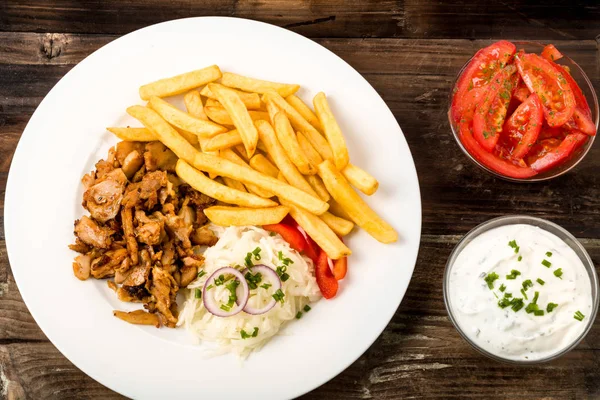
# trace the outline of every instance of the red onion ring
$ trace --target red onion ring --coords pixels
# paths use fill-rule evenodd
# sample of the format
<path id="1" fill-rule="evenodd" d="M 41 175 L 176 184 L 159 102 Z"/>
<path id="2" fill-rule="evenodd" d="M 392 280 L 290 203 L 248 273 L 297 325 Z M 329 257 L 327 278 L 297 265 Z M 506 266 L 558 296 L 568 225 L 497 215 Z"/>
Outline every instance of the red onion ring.
<path id="1" fill-rule="evenodd" d="M 248 302 L 249 294 L 249 289 L 243 274 L 239 271 L 231 267 L 224 267 L 217 270 L 207 279 L 203 288 L 202 299 L 203 297 L 203 303 L 208 312 L 216 316 L 223 317 L 227 317 L 235 315 L 242 311 Z M 222 310 L 214 297 L 207 294 L 207 287 L 212 284 L 213 285 L 216 278 L 220 275 L 223 275 L 228 274 L 234 275 L 239 282 L 240 283 L 236 289 L 237 303 L 236 307 L 228 311 Z"/>
<path id="2" fill-rule="evenodd" d="M 281 281 L 279 277 L 275 271 L 269 267 L 263 264 L 257 264 L 252 267 L 251 271 L 247 269 L 243 271 L 244 276 L 248 271 L 252 274 L 261 273 L 262 277 L 267 279 L 272 285 L 274 292 L 281 288 Z M 253 315 L 258 315 L 266 313 L 270 310 L 276 305 L 277 301 L 271 297 L 271 301 L 263 307 L 259 308 L 250 306 L 247 301 L 243 309 L 246 313 Z"/>

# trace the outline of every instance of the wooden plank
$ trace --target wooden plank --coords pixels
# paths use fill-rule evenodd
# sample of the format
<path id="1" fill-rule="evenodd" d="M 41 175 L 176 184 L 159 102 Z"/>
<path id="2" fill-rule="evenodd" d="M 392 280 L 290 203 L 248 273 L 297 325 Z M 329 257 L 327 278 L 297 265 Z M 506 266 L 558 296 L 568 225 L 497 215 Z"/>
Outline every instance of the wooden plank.
<path id="1" fill-rule="evenodd" d="M 593 39 L 600 27 L 600 7 L 585 0 L 534 3 L 525 1 L 481 0 L 460 0 L 446 3 L 433 0 L 378 1 L 374 0 L 301 1 L 271 0 L 257 2 L 248 0 L 231 1 L 148 0 L 131 2 L 92 0 L 36 0 L 32 1 L 4 0 L 0 6 L 0 29 L 5 31 L 66 32 L 74 33 L 123 34 L 159 22 L 194 16 L 229 16 L 253 19 L 285 27 L 308 37 L 351 37 L 462 38 L 514 37 L 517 32 L 522 38 L 537 39 Z"/>
<path id="2" fill-rule="evenodd" d="M 442 297 L 442 281 L 446 260 L 461 235 L 438 236 L 424 235 L 415 272 L 404 300 L 392 320 L 376 343 L 348 369 L 328 383 L 305 397 L 319 399 L 410 398 L 488 398 L 501 393 L 507 397 L 522 398 L 539 398 L 545 396 L 556 398 L 586 398 L 600 395 L 600 389 L 595 380 L 600 372 L 600 326 L 595 326 L 584 341 L 573 351 L 561 359 L 548 363 L 523 369 L 489 360 L 472 349 L 458 334 L 447 317 Z M 0 296 L 0 344 L 0 367 L 7 378 L 0 378 L 0 394 L 3 384 L 22 389 L 31 398 L 59 398 L 85 396 L 96 398 L 119 398 L 116 394 L 100 386 L 76 368 L 49 343 L 21 343 L 20 340 L 42 340 L 37 336 L 31 336 L 26 329 L 18 329 L 20 335 L 7 337 L 1 327 L 18 325 L 13 319 L 3 319 L 3 307 L 23 309 L 25 305 L 18 300 L 8 302 Z M 595 262 L 600 261 L 600 240 L 582 240 Z"/>
<path id="3" fill-rule="evenodd" d="M 514 213 L 522 213 L 548 218 L 560 224 L 579 237 L 600 238 L 600 226 L 596 223 L 600 205 L 599 178 L 595 172 L 600 162 L 600 149 L 596 145 L 576 170 L 562 177 L 545 183 L 518 185 L 494 178 L 481 171 L 464 156 L 452 137 L 446 116 L 449 90 L 456 73 L 474 52 L 490 41 L 377 39 L 356 40 L 352 39 L 323 39 L 318 41 L 343 58 L 361 72 L 381 95 L 396 117 L 403 130 L 411 149 L 419 175 L 423 205 L 423 232 L 430 234 L 463 233 L 491 217 Z M 40 57 L 38 44 L 48 38 L 46 34 L 16 33 L 1 33 L 0 38 L 0 92 L 4 93 L 0 100 L 0 146 L 0 172 L 6 172 L 19 135 L 34 109 L 44 96 L 63 75 L 86 55 L 114 38 L 91 35 L 64 35 L 55 47 L 57 56 L 51 59 Z M 578 62 L 589 75 L 594 85 L 600 88 L 600 74 L 596 41 L 558 41 L 556 46 Z M 9 57 L 7 47 L 21 49 L 14 57 Z"/>

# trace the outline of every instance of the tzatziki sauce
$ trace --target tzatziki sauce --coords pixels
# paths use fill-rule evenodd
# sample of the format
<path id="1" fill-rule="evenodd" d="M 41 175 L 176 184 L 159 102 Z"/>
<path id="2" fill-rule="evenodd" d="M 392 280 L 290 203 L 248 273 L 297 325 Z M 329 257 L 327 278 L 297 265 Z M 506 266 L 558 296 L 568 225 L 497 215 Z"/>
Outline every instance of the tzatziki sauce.
<path id="1" fill-rule="evenodd" d="M 451 266 L 447 280 L 448 305 L 455 322 L 463 333 L 478 347 L 498 357 L 511 360 L 532 361 L 547 358 L 570 346 L 584 332 L 592 313 L 592 288 L 587 270 L 573 249 L 557 236 L 536 226 L 524 224 L 515 224 L 494 228 L 476 237 L 462 249 Z"/>

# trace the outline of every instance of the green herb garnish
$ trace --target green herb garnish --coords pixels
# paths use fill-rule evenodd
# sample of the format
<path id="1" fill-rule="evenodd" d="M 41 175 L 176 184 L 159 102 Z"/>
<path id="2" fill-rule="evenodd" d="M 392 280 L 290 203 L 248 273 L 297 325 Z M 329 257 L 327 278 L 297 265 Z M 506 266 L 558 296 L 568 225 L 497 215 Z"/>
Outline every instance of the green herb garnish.
<path id="1" fill-rule="evenodd" d="M 215 287 L 216 286 L 220 286 L 224 284 L 225 278 L 223 274 L 222 273 L 219 277 L 214 280 Z"/>
<path id="2" fill-rule="evenodd" d="M 272 296 L 275 300 L 281 302 L 282 304 L 284 303 L 284 299 L 285 295 L 284 294 L 281 290 L 282 289 L 278 289 Z"/>
<path id="3" fill-rule="evenodd" d="M 550 303 L 552 302 L 548 303 L 546 310 L 549 313 L 553 311 L 557 306 L 558 308 L 558 304 L 554 303 Z"/>
<path id="4" fill-rule="evenodd" d="M 549 257 L 551 257 L 553 253 L 549 251 L 547 253 L 546 251 L 546 256 Z"/>
<path id="5" fill-rule="evenodd" d="M 541 263 L 543 265 L 548 268 L 550 268 L 552 264 L 552 263 L 547 260 L 544 259 Z"/>
<path id="6" fill-rule="evenodd" d="M 305 313 L 306 312 L 308 312 L 312 309 L 311 308 L 309 305 L 305 305 L 303 309 Z"/>
<path id="7" fill-rule="evenodd" d="M 494 287 L 494 286 L 493 282 L 498 279 L 499 279 L 499 275 L 497 273 L 493 272 L 489 274 L 487 274 L 484 278 L 485 282 L 486 282 L 489 289 L 493 289 Z"/>
<path id="8" fill-rule="evenodd" d="M 519 255 L 518 260 L 518 262 L 521 262 L 522 261 L 522 257 L 523 256 Z"/>
<path id="9" fill-rule="evenodd" d="M 528 297 L 524 289 L 521 289 L 520 291 L 523 296 L 526 299 L 524 300 L 528 300 Z"/>
<path id="10" fill-rule="evenodd" d="M 254 327 L 252 334 L 249 334 L 245 332 L 246 331 L 242 329 L 240 332 L 242 340 L 243 339 L 247 339 L 253 337 L 257 337 L 259 329 L 258 327 Z"/>
<path id="11" fill-rule="evenodd" d="M 248 252 L 245 258 L 245 266 L 248 268 L 252 268 L 254 265 L 252 261 L 252 256 L 254 255 L 250 252 Z"/>
<path id="12" fill-rule="evenodd" d="M 554 271 L 554 275 L 560 279 L 562 279 L 562 277 L 563 273 L 562 268 L 558 268 L 558 269 Z"/>
<path id="13" fill-rule="evenodd" d="M 197 278 L 201 278 L 202 276 L 206 275 L 206 272 L 204 270 L 200 270 L 197 275 Z"/>
<path id="14" fill-rule="evenodd" d="M 262 285 L 259 287 L 266 289 L 270 288 L 272 285 L 269 283 L 267 283 Z"/>
<path id="15" fill-rule="evenodd" d="M 578 311 L 574 314 L 574 318 L 579 321 L 581 322 L 586 317 L 579 311 Z"/>
<path id="16" fill-rule="evenodd" d="M 532 281 L 529 279 L 524 281 L 523 281 L 522 285 L 524 290 L 526 290 L 530 287 L 534 286 L 533 285 Z"/>
<path id="17" fill-rule="evenodd" d="M 520 249 L 520 248 L 517 244 L 516 240 L 511 240 L 513 241 L 509 241 L 508 245 L 512 248 L 513 248 L 515 253 L 518 253 Z"/>
<path id="18" fill-rule="evenodd" d="M 256 260 L 260 260 L 261 258 L 261 254 L 260 256 L 261 249 L 260 247 L 256 247 L 253 251 L 252 254 L 254 255 L 254 259 Z"/>
<path id="19" fill-rule="evenodd" d="M 201 299 L 202 295 L 202 290 L 200 288 L 196 288 L 194 292 L 194 297 L 197 299 Z"/>
<path id="20" fill-rule="evenodd" d="M 521 275 L 520 271 L 516 270 L 513 269 L 509 275 L 506 275 L 506 279 L 511 280 L 517 279 L 515 278 L 520 275 Z"/>
<path id="21" fill-rule="evenodd" d="M 537 277 L 536 282 L 543 286 L 545 283 L 545 281 L 541 280 L 543 279 L 538 278 Z"/>
<path id="22" fill-rule="evenodd" d="M 503 284 L 501 284 L 500 288 L 499 286 L 499 291 L 502 292 L 504 292 L 506 290 L 506 286 Z"/>
<path id="23" fill-rule="evenodd" d="M 518 312 L 519 310 L 523 308 L 524 304 L 523 300 L 520 298 L 514 298 L 511 302 L 511 308 L 514 312 Z"/>
<path id="24" fill-rule="evenodd" d="M 299 313 L 298 311 L 295 317 L 296 319 L 300 319 L 302 317 L 303 313 L 299 311 Z"/>
<path id="25" fill-rule="evenodd" d="M 288 264 L 293 264 L 293 262 L 292 260 L 288 258 L 283 255 L 282 251 L 279 251 L 278 254 L 278 259 L 286 266 L 290 265 Z"/>
<path id="26" fill-rule="evenodd" d="M 261 273 L 252 274 L 250 271 L 245 274 L 245 278 L 248 284 L 249 289 L 256 289 L 260 283 L 262 279 L 262 277 Z"/>

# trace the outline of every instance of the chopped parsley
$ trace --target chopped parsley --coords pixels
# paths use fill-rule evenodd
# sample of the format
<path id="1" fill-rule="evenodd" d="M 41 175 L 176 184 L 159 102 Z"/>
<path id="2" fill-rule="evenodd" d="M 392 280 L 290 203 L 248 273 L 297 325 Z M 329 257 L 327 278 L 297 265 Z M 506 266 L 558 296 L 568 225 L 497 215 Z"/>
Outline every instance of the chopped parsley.
<path id="1" fill-rule="evenodd" d="M 544 259 L 541 263 L 543 265 L 548 268 L 550 268 L 552 264 L 552 263 L 547 260 Z"/>
<path id="2" fill-rule="evenodd" d="M 538 278 L 537 277 L 536 282 L 543 286 L 545 283 L 545 281 L 541 280 L 543 279 Z"/>
<path id="3" fill-rule="evenodd" d="M 509 275 L 506 275 L 506 279 L 508 280 L 512 280 L 516 279 L 517 276 L 521 275 L 521 272 L 513 269 Z"/>
<path id="4" fill-rule="evenodd" d="M 558 308 L 558 304 L 550 302 L 550 304 L 549 302 L 546 308 L 546 311 L 549 313 L 553 311 L 557 306 Z"/>
<path id="5" fill-rule="evenodd" d="M 259 330 L 259 328 L 258 327 L 254 327 L 253 333 L 249 334 L 244 330 L 242 329 L 240 332 L 242 340 L 243 339 L 247 339 L 253 337 L 257 337 Z"/>
<path id="6" fill-rule="evenodd" d="M 486 282 L 489 289 L 493 289 L 494 287 L 494 286 L 493 282 L 498 279 L 499 279 L 499 275 L 497 273 L 493 272 L 489 274 L 487 274 L 484 278 L 485 282 Z"/>
<path id="7" fill-rule="evenodd" d="M 562 277 L 563 273 L 562 268 L 558 268 L 558 269 L 554 271 L 554 275 L 560 279 L 562 279 Z"/>
<path id="8" fill-rule="evenodd" d="M 579 311 L 577 311 L 574 315 L 574 319 L 575 319 L 581 322 L 586 317 Z"/>

